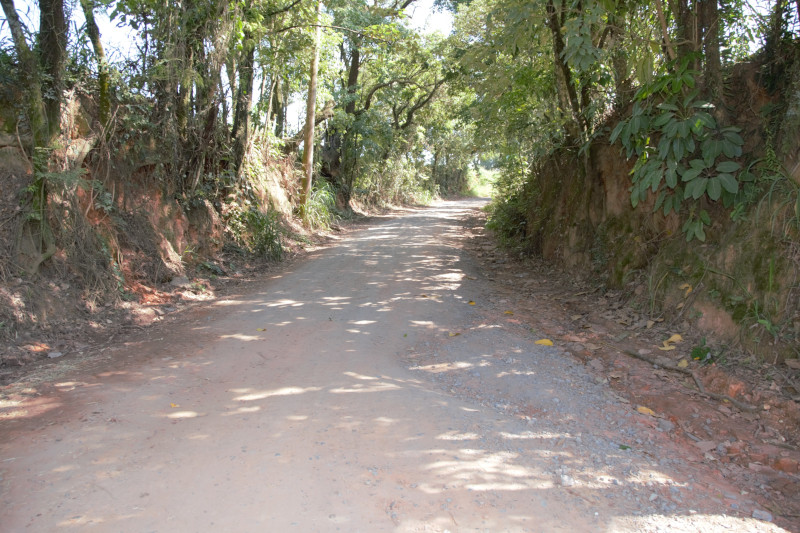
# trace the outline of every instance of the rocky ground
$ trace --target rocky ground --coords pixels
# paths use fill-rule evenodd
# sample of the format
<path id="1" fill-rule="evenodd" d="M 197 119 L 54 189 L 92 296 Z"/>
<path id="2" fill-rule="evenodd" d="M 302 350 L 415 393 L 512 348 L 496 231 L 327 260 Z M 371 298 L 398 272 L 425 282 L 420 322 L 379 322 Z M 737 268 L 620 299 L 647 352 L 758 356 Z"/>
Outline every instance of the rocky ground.
<path id="1" fill-rule="evenodd" d="M 465 246 L 481 266 L 475 275 L 492 281 L 492 290 L 481 304 L 505 328 L 516 327 L 520 334 L 554 341 L 556 353 L 568 356 L 546 361 L 531 361 L 515 356 L 512 349 L 497 362 L 519 381 L 538 368 L 552 370 L 563 387 L 587 386 L 581 374 L 585 371 L 594 383 L 609 385 L 608 394 L 621 403 L 612 409 L 589 410 L 586 416 L 599 416 L 622 428 L 632 422 L 634 427 L 615 439 L 612 446 L 639 448 L 660 462 L 666 448 L 678 454 L 680 466 L 688 472 L 702 472 L 725 480 L 737 489 L 715 495 L 734 512 L 741 508 L 743 500 L 758 501 L 769 516 L 781 517 L 784 524 L 800 524 L 800 407 L 800 372 L 795 368 L 759 363 L 740 351 L 706 340 L 689 318 L 662 320 L 627 304 L 622 291 L 608 291 L 602 286 L 535 259 L 516 257 L 501 249 L 485 228 L 482 214 L 467 220 L 469 231 Z M 464 371 L 447 365 L 459 357 L 447 349 L 424 360 L 441 368 L 436 378 L 454 390 L 529 420 L 541 416 L 533 406 L 544 403 L 535 390 L 495 388 L 479 370 Z M 749 410 L 740 409 L 725 399 L 714 399 L 700 392 L 691 376 L 672 367 L 693 371 L 709 394 L 730 397 Z M 693 348 L 707 346 L 714 358 L 709 362 L 692 359 Z M 555 403 L 549 416 L 558 416 L 560 406 Z M 663 342 L 678 334 L 683 339 L 677 342 Z M 666 496 L 661 506 L 677 505 Z M 573 367 L 581 368 L 576 380 Z"/>

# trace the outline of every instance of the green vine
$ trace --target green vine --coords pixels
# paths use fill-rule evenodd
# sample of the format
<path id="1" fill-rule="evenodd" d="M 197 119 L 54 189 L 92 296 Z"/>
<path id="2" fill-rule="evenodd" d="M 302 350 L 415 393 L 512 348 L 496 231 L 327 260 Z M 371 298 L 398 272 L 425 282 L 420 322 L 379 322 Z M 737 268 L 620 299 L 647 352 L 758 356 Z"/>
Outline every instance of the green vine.
<path id="1" fill-rule="evenodd" d="M 665 215 L 688 207 L 688 215 L 683 226 L 687 241 L 694 239 L 705 241 L 705 227 L 710 226 L 711 220 L 707 212 L 700 208 L 699 201 L 704 198 L 714 202 L 721 201 L 726 208 L 732 208 L 744 201 L 756 177 L 737 160 L 742 156 L 743 140 L 737 127 L 720 125 L 711 113 L 715 106 L 698 98 L 698 92 L 695 88 L 695 74 L 685 62 L 678 68 L 667 72 L 639 90 L 636 95 L 631 115 L 616 126 L 609 139 L 613 143 L 619 140 L 627 151 L 628 159 L 637 158 L 632 172 L 631 203 L 634 208 L 650 194 L 657 194 L 654 211 L 661 209 Z"/>

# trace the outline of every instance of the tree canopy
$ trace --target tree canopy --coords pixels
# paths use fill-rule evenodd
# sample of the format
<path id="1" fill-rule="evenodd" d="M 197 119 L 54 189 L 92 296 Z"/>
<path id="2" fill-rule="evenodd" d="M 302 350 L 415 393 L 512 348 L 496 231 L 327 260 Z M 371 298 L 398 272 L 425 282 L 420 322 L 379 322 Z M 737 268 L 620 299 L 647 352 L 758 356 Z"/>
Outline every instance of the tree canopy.
<path id="1" fill-rule="evenodd" d="M 631 201 L 634 206 L 652 190 L 665 212 L 682 210 L 685 202 L 704 198 L 734 206 L 750 179 L 741 160 L 742 142 L 725 101 L 725 77 L 735 65 L 759 53 L 763 56 L 765 82 L 777 87 L 788 68 L 796 37 L 798 4 L 775 0 L 754 12 L 744 0 L 480 0 L 438 1 L 435 8 L 452 11 L 456 20 L 451 33 L 423 34 L 411 27 L 407 14 L 416 0 L 332 0 L 319 4 L 308 0 L 231 0 L 160 2 L 148 0 L 81 0 L 82 26 L 69 24 L 74 12 L 64 0 L 39 1 L 39 28 L 26 28 L 14 0 L 2 0 L 8 32 L 1 44 L 3 80 L 16 80 L 23 89 L 15 96 L 33 147 L 52 151 L 60 134 L 61 114 L 68 93 L 91 95 L 97 106 L 93 125 L 111 150 L 145 154 L 156 138 L 160 157 L 155 171 L 171 190 L 190 199 L 244 183 L 256 157 L 300 157 L 302 135 L 288 126 L 292 104 L 312 97 L 309 129 L 318 157 L 305 166 L 346 205 L 354 196 L 377 201 L 400 201 L 464 189 L 470 173 L 483 158 L 497 162 L 507 179 L 500 188 L 507 196 L 535 160 L 563 147 L 587 155 L 599 138 L 610 135 L 635 160 Z M 134 32 L 136 56 L 110 59 L 94 15 L 100 12 Z M 702 238 L 702 216 L 687 233 Z M 54 170 L 55 160 L 47 160 L 37 175 Z M 45 182 L 37 181 L 40 199 L 46 200 Z"/>

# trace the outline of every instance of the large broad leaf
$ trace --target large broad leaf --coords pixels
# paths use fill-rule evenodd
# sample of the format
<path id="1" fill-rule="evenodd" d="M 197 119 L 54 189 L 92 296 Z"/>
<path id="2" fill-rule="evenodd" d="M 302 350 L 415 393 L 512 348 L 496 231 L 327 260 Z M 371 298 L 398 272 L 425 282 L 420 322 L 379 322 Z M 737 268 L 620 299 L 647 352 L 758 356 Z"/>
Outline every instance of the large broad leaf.
<path id="1" fill-rule="evenodd" d="M 682 182 L 690 182 L 695 180 L 699 176 L 703 169 L 697 169 L 693 168 L 687 170 L 682 173 Z"/>
<path id="2" fill-rule="evenodd" d="M 665 172 L 665 177 L 666 183 L 669 188 L 674 189 L 678 183 L 677 174 L 675 168 L 668 168 Z"/>
<path id="3" fill-rule="evenodd" d="M 611 144 L 613 144 L 627 124 L 627 122 L 623 121 L 617 124 L 617 125 L 612 132 L 609 140 Z"/>
<path id="4" fill-rule="evenodd" d="M 706 165 L 705 161 L 702 159 L 694 159 L 689 162 L 691 168 L 697 170 L 705 170 L 710 165 Z"/>
<path id="5" fill-rule="evenodd" d="M 660 184 L 663 174 L 663 170 L 660 168 L 656 168 L 647 173 L 643 184 L 645 187 L 649 186 L 654 193 Z"/>
<path id="6" fill-rule="evenodd" d="M 666 197 L 666 193 L 662 190 L 658 196 L 653 209 L 654 212 L 658 210 L 663 204 Z"/>
<path id="7" fill-rule="evenodd" d="M 736 179 L 730 174 L 726 173 L 720 173 L 717 177 L 722 187 L 727 191 L 734 194 L 738 191 L 738 183 Z"/>
<path id="8" fill-rule="evenodd" d="M 736 172 L 741 166 L 740 164 L 734 161 L 723 161 L 716 166 L 716 171 L 723 173 L 727 173 Z"/>
<path id="9" fill-rule="evenodd" d="M 679 127 L 680 137 L 686 138 L 690 135 L 692 128 L 692 123 L 691 119 L 687 119 L 680 123 Z"/>
<path id="10" fill-rule="evenodd" d="M 685 190 L 684 197 L 686 200 L 690 197 L 696 200 L 700 198 L 704 194 L 705 194 L 708 181 L 708 178 L 698 178 L 688 183 Z"/>
<path id="11" fill-rule="evenodd" d="M 706 165 L 710 167 L 723 150 L 723 142 L 716 139 L 709 139 L 703 142 L 701 152 Z"/>
<path id="12" fill-rule="evenodd" d="M 659 152 L 659 159 L 664 160 L 668 158 L 671 146 L 670 139 L 666 136 L 662 136 L 659 142 L 658 150 Z"/>
<path id="13" fill-rule="evenodd" d="M 736 132 L 740 129 L 736 128 L 725 128 L 723 131 L 723 135 L 727 141 L 738 146 L 743 146 L 744 142 L 743 138 Z"/>
<path id="14" fill-rule="evenodd" d="M 634 187 L 631 188 L 631 194 L 630 196 L 632 208 L 634 208 L 634 209 L 638 206 L 639 200 L 639 193 L 638 188 L 634 186 Z"/>
<path id="15" fill-rule="evenodd" d="M 685 150 L 684 141 L 679 138 L 675 138 L 672 143 L 675 160 L 682 160 L 685 154 Z"/>
<path id="16" fill-rule="evenodd" d="M 695 236 L 699 241 L 704 242 L 705 242 L 706 236 L 704 230 L 704 228 L 702 224 L 697 224 L 695 227 Z"/>
<path id="17" fill-rule="evenodd" d="M 668 111 L 663 113 L 653 121 L 653 127 L 660 128 L 669 122 L 673 118 L 674 114 Z"/>
<path id="18" fill-rule="evenodd" d="M 715 201 L 719 200 L 720 196 L 721 196 L 722 188 L 718 177 L 713 177 L 708 180 L 706 191 L 709 197 L 710 198 Z"/>

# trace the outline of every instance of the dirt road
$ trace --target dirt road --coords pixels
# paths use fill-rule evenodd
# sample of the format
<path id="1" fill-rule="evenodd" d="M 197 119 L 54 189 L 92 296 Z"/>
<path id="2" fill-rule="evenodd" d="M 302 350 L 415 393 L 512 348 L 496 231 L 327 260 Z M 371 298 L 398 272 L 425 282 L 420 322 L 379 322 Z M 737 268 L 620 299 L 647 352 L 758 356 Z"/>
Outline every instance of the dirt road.
<path id="1" fill-rule="evenodd" d="M 254 532 L 319 531 L 785 531 L 754 517 L 766 516 L 747 495 L 697 474 L 679 453 L 637 438 L 639 415 L 557 346 L 536 345 L 537 337 L 500 307 L 488 305 L 492 289 L 457 243 L 464 213 L 481 205 L 478 201 L 449 202 L 374 223 L 266 281 L 257 291 L 230 297 L 195 311 L 178 327 L 157 327 L 111 352 L 112 361 L 92 376 L 76 371 L 58 381 L 50 391 L 5 411 L 0 424 L 0 531 Z"/>

